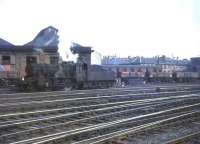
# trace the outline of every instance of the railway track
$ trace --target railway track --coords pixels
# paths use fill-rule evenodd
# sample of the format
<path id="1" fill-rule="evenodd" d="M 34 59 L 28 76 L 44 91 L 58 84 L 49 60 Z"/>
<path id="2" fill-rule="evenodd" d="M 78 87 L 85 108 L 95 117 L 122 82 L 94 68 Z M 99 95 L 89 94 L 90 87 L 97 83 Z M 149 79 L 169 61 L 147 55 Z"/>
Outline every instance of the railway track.
<path id="1" fill-rule="evenodd" d="M 200 131 L 199 131 L 197 132 L 196 132 L 186 135 L 183 136 L 169 141 L 164 144 L 173 144 L 182 143 L 193 140 L 195 138 L 200 136 Z"/>
<path id="2" fill-rule="evenodd" d="M 152 127 L 147 128 L 134 133 L 129 134 L 125 136 L 121 136 L 116 139 L 116 138 L 109 140 L 110 142 L 121 141 L 122 141 L 127 144 L 137 143 L 142 144 L 150 143 L 155 144 L 161 144 L 159 143 L 166 144 L 197 144 L 200 142 L 199 136 L 200 127 L 199 123 L 200 121 L 198 118 L 197 120 L 195 116 L 188 116 L 186 117 L 181 119 L 177 121 L 170 122 L 162 124 Z"/>
<path id="3" fill-rule="evenodd" d="M 10 99 L 14 98 L 19 99 L 27 98 L 27 97 L 31 98 L 36 97 L 51 96 L 68 95 L 66 96 L 72 95 L 72 96 L 76 95 L 80 95 L 82 96 L 90 94 L 93 95 L 103 94 L 103 96 L 105 92 L 107 94 L 111 93 L 111 94 L 123 92 L 135 91 L 144 92 L 149 90 L 151 91 L 153 90 L 154 92 L 156 88 L 160 88 L 162 90 L 177 90 L 194 89 L 198 89 L 199 87 L 199 85 L 190 85 L 186 84 L 182 85 L 177 85 L 171 84 L 169 85 L 162 85 L 144 86 L 138 87 L 140 86 L 135 87 L 119 88 L 101 89 L 84 90 L 68 91 L 64 91 L 46 92 L 42 92 L 24 93 L 1 94 L 0 100 L 6 99 Z"/>
<path id="4" fill-rule="evenodd" d="M 193 87 L 184 85 L 185 86 L 169 87 L 162 87 L 160 92 L 155 92 L 155 87 L 148 87 L 143 90 L 142 89 L 133 89 L 129 88 L 123 89 L 97 90 L 88 91 L 77 91 L 69 93 L 63 92 L 58 92 L 58 97 L 61 97 L 56 100 L 56 92 L 50 93 L 49 91 L 48 95 L 37 95 L 36 98 L 30 98 L 29 94 L 24 102 L 22 97 L 26 97 L 25 94 L 21 97 L 11 96 L 10 101 L 9 100 L 0 104 L 0 143 L 26 144 L 33 143 L 43 144 L 50 143 L 73 143 L 78 144 L 103 143 L 125 134 L 137 132 L 151 127 L 160 125 L 168 122 L 172 123 L 182 121 L 183 117 L 185 119 L 185 123 L 190 120 L 199 120 L 200 108 L 200 92 L 197 85 Z M 65 96 L 59 96 L 63 94 Z"/>
<path id="5" fill-rule="evenodd" d="M 69 98 L 67 97 L 60 99 L 61 98 L 47 100 L 49 99 L 39 100 L 34 100 L 33 102 L 31 98 L 29 101 L 23 102 L 25 101 L 15 102 L 13 101 L 8 103 L 4 103 L 0 104 L 0 114 L 2 114 L 10 112 L 16 112 L 14 113 L 21 112 L 26 112 L 32 110 L 36 110 L 40 109 L 40 110 L 48 108 L 48 109 L 52 109 L 56 107 L 58 108 L 69 107 L 73 107 L 89 105 L 96 105 L 104 103 L 115 102 L 116 105 L 118 101 L 119 102 L 127 102 L 135 100 L 139 100 L 153 98 L 157 98 L 169 96 L 174 96 L 182 94 L 182 95 L 186 94 L 190 94 L 192 93 L 194 94 L 200 92 L 200 90 L 178 90 L 174 92 L 173 91 L 165 92 L 167 91 L 162 92 L 138 93 L 133 93 L 129 92 L 128 94 L 110 95 L 96 96 L 89 96 L 91 97 L 86 96 L 82 97 L 78 96 L 74 96 L 73 98 Z"/>
<path id="6" fill-rule="evenodd" d="M 44 136 L 41 137 L 41 136 L 21 141 L 15 142 L 15 144 L 20 143 L 24 144 L 31 143 L 36 143 L 40 144 L 45 143 L 60 143 L 64 142 L 65 143 L 67 141 L 71 143 L 73 140 L 73 143 L 97 143 L 102 142 L 115 136 L 125 135 L 123 134 L 126 132 L 134 132 L 130 130 L 139 130 L 142 128 L 147 128 L 150 126 L 161 124 L 165 122 L 173 121 L 177 119 L 178 120 L 182 120 L 182 119 L 187 117 L 188 116 L 196 116 L 199 120 L 199 111 L 188 111 L 184 113 L 180 110 L 184 107 L 178 107 L 176 108 L 162 111 L 134 117 L 115 120 L 116 121 L 105 122 L 98 124 L 88 126 L 84 127 L 56 133 Z M 172 114 L 171 110 L 177 112 L 177 114 Z M 186 107 L 184 108 L 187 108 L 193 106 L 191 105 Z M 93 138 L 92 139 L 87 136 L 92 136 Z M 89 138 L 86 140 L 82 140 L 86 138 Z M 102 135 L 98 136 L 100 135 L 98 134 L 104 134 Z M 132 129 L 129 128 L 132 127 Z"/>

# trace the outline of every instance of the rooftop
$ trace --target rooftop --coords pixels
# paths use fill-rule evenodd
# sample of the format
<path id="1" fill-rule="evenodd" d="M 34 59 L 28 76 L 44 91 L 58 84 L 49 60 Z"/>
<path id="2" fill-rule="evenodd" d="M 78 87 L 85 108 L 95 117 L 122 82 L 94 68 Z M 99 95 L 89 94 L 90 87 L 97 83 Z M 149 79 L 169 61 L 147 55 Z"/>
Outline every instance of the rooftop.
<path id="1" fill-rule="evenodd" d="M 55 28 L 51 26 L 48 27 L 40 31 L 35 38 L 31 41 L 23 45 L 14 45 L 7 41 L 0 38 L 0 51 L 6 51 L 28 52 L 40 51 L 53 52 L 57 52 L 58 48 L 59 40 L 59 36 L 57 35 L 58 29 Z"/>

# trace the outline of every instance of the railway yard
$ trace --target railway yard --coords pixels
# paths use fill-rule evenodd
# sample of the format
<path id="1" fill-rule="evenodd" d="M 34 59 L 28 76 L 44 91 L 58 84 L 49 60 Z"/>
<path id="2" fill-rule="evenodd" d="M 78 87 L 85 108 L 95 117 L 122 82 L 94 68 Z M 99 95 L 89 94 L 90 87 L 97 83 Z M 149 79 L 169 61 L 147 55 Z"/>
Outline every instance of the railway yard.
<path id="1" fill-rule="evenodd" d="M 173 144 L 180 143 L 195 144 L 200 143 L 200 85 L 196 84 L 166 84 L 164 85 L 151 85 L 131 87 L 121 88 L 82 90 L 67 91 L 47 92 L 23 93 L 8 94 L 0 93 L 0 144 L 87 144 Z"/>

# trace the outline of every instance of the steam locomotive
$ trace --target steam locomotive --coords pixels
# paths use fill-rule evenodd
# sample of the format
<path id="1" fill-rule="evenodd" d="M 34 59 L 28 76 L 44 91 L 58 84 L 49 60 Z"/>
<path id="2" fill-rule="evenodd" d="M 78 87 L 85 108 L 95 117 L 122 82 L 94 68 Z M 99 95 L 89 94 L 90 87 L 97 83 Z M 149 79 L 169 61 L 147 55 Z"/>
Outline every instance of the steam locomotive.
<path id="1" fill-rule="evenodd" d="M 70 48 L 73 54 L 78 54 L 78 58 L 76 63 L 74 62 L 64 62 L 57 64 L 31 64 L 27 65 L 26 70 L 26 74 L 27 74 L 24 80 L 20 86 L 20 89 L 25 90 L 33 91 L 34 90 L 60 90 L 65 88 L 76 89 L 83 89 L 102 88 L 106 88 L 111 87 L 114 85 L 115 81 L 115 76 L 113 72 L 105 69 L 102 67 L 98 65 L 91 65 L 91 53 L 93 52 L 90 47 L 84 47 L 77 44 L 78 45 L 76 45 Z"/>

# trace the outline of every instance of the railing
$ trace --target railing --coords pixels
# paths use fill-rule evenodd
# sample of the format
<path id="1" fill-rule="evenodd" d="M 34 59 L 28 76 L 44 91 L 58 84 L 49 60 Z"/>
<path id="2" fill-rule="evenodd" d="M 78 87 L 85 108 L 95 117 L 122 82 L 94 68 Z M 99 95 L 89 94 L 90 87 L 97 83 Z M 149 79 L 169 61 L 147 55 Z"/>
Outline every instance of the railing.
<path id="1" fill-rule="evenodd" d="M 0 78 L 17 78 L 18 76 L 18 74 L 16 70 L 16 65 L 1 65 L 5 68 L 4 69 L 3 71 L 0 71 Z"/>
<path id="2" fill-rule="evenodd" d="M 17 72 L 11 71 L 0 71 L 0 78 L 17 78 L 18 76 Z"/>

